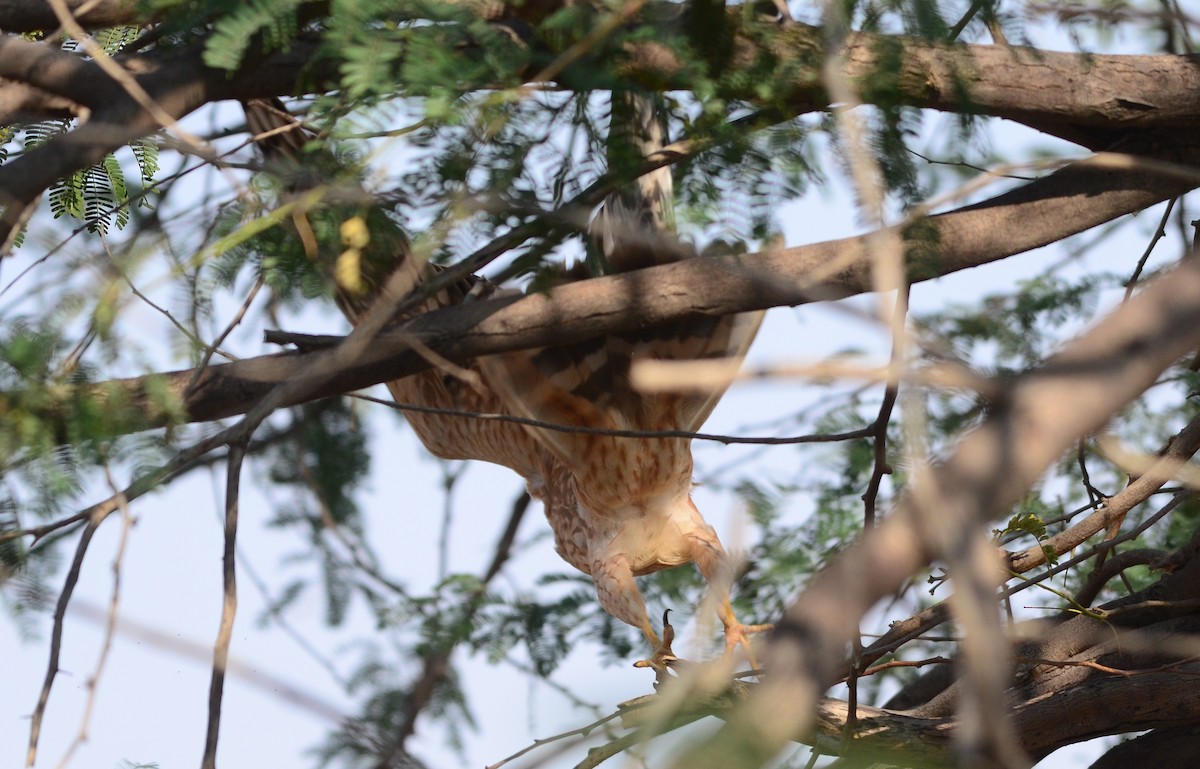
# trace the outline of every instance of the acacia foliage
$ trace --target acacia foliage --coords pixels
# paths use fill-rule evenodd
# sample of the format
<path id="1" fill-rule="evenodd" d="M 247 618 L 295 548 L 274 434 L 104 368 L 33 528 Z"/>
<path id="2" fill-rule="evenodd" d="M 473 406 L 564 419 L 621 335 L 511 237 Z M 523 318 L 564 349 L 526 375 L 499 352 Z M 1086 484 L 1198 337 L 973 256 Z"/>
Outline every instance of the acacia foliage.
<path id="1" fill-rule="evenodd" d="M 176 130 L 136 136 L 56 180 L 45 191 L 49 215 L 84 226 L 75 240 L 41 216 L 29 219 L 18 256 L 35 262 L 3 311 L 0 384 L 5 393 L 0 459 L 7 481 L 0 509 L 3 600 L 16 620 L 32 628 L 58 597 L 64 550 L 80 542 L 80 523 L 54 527 L 101 492 L 105 472 L 131 480 L 137 494 L 225 458 L 220 441 L 197 452 L 210 428 L 190 425 L 175 393 L 147 378 L 149 395 L 177 419 L 170 429 L 125 436 L 123 391 L 88 390 L 80 384 L 210 362 L 212 348 L 244 298 L 263 292 L 251 323 L 283 326 L 317 305 L 330 319 L 333 282 L 388 262 L 405 234 L 417 253 L 442 265 L 485 269 L 498 281 L 542 291 L 565 260 L 578 259 L 592 206 L 645 169 L 640 158 L 609 159 L 605 150 L 612 89 L 661 91 L 672 136 L 686 143 L 673 165 L 681 238 L 726 253 L 756 252 L 780 233 L 785 205 L 833 178 L 853 178 L 864 225 L 875 225 L 883 209 L 900 219 L 981 166 L 1036 157 L 996 152 L 983 114 L 1024 115 L 1017 106 L 988 103 L 988 74 L 950 67 L 951 123 L 929 115 L 905 58 L 911 50 L 960 51 L 956 43 L 1013 45 L 1056 23 L 1086 51 L 1111 23 L 1138 33 L 1145 53 L 1185 54 L 1195 33 L 1193 20 L 1174 8 L 1146 14 L 1047 12 L 1038 26 L 994 3 L 843 2 L 788 25 L 760 5 L 416 2 L 248 2 L 149 2 L 95 39 L 119 60 L 200 61 L 214 92 L 239 98 L 285 95 L 313 135 L 299 168 L 263 167 L 234 114 L 221 109 L 200 150 Z M 292 537 L 297 575 L 278 585 L 267 616 L 278 618 L 316 593 L 332 627 L 364 607 L 379 625 L 342 681 L 363 709 L 354 720 L 327 736 L 318 757 L 339 765 L 372 765 L 404 755 L 419 713 L 441 725 L 452 744 L 476 724 L 451 651 L 460 647 L 498 662 L 519 654 L 536 676 L 552 676 L 572 648 L 589 641 L 604 662 L 623 662 L 640 647 L 640 636 L 597 610 L 588 581 L 561 566 L 528 591 L 507 590 L 483 561 L 470 574 L 443 574 L 430 589 L 412 587 L 386 575 L 356 495 L 376 455 L 360 409 L 338 398 L 278 411 L 245 445 L 261 481 L 293 501 L 271 522 Z M 800 589 L 860 532 L 865 509 L 885 511 L 912 481 L 920 458 L 949 456 L 959 436 L 997 410 L 996 388 L 936 387 L 915 376 L 896 393 L 833 378 L 797 395 L 768 429 L 792 435 L 854 435 L 841 441 L 770 449 L 796 469 L 761 471 L 752 463 L 702 470 L 708 486 L 742 499 L 757 529 L 734 597 L 746 621 L 777 621 Z M 949 304 L 910 317 L 904 366 L 916 374 L 959 363 L 980 379 L 1001 383 L 1041 364 L 1069 334 L 1140 277 L 1144 262 L 1113 260 L 1117 275 L 1079 267 L 1107 238 L 1094 238 L 1028 280 L 1002 287 L 972 305 Z M 1158 584 L 1163 573 L 1186 565 L 1198 510 L 1182 492 L 1167 516 L 1148 501 L 1135 507 L 1111 533 L 1143 532 L 1064 571 L 1054 584 L 1058 620 Z M 1039 552 L 1050 567 L 1068 555 L 1054 540 L 1121 491 L 1132 466 L 1089 435 L 1012 508 L 995 516 L 994 539 L 1005 550 Z M 1193 418 L 1194 368 L 1184 361 L 1112 423 L 1127 447 L 1150 455 Z M 1022 121 L 1090 149 L 1118 149 L 1151 133 L 1153 159 L 1194 152 L 1188 125 L 1137 126 L 1046 113 Z M 11 164 L 86 126 L 85 116 L 47 99 L 41 120 L 23 120 L 4 130 L 3 160 Z M 896 666 L 857 680 L 858 702 L 932 710 L 913 669 Z M 643 591 L 651 606 L 697 606 L 702 585 L 690 569 L 649 577 Z M 936 563 L 898 592 L 889 617 L 914 614 L 950 591 Z M 875 66 L 859 79 L 822 73 L 852 32 L 864 34 Z M 956 634 L 928 627 L 926 634 L 886 653 L 899 660 L 950 658 L 959 649 Z M 155 319 L 167 336 L 136 334 L 150 300 L 139 286 L 162 282 Z M 348 260 L 344 225 L 365 222 L 371 235 L 361 262 Z M 863 100 L 858 134 L 846 127 L 839 87 Z M 1188 207 L 1183 199 L 1162 220 L 1185 243 Z M 1009 585 L 1047 585 L 1043 572 Z M 495 510 L 519 523 L 525 507 Z M 283 78 L 271 74 L 302 51 Z M 1062 81 L 1062 103 L 1071 103 L 1073 86 Z M 1108 558 L 1129 568 L 1104 572 Z M 504 237 L 503 248 L 474 250 Z"/>

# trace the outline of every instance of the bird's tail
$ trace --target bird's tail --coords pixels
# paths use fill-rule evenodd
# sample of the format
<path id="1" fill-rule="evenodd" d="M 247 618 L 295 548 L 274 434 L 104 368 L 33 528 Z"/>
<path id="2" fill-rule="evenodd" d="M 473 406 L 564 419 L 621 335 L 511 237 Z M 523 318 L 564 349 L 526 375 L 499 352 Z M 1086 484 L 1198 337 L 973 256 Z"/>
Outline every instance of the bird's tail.
<path id="1" fill-rule="evenodd" d="M 670 166 L 664 166 L 642 175 L 608 196 L 592 221 L 593 274 L 619 273 L 673 260 L 666 256 L 678 250 L 666 247 L 675 228 L 673 181 Z M 629 91 L 613 91 L 607 152 L 610 172 L 620 173 L 636 167 L 668 145 L 668 140 L 665 110 L 658 95 Z"/>

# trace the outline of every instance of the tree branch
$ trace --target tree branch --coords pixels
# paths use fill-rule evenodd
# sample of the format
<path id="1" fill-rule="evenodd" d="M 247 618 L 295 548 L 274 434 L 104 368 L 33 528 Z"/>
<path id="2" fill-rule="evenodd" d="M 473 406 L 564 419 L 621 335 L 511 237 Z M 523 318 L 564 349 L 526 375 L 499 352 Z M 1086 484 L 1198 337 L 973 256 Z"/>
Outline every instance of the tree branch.
<path id="1" fill-rule="evenodd" d="M 75 15 L 77 22 L 88 28 L 98 28 L 145 22 L 139 11 L 139 4 L 133 0 L 65 0 L 65 4 Z M 0 0 L 0 28 L 10 32 L 27 32 L 53 29 L 58 26 L 57 18 L 47 2 L 40 0 Z"/>
<path id="2" fill-rule="evenodd" d="M 1046 661 L 1046 666 L 1074 671 L 1071 680 L 1038 697 L 1030 697 L 1014 708 L 1014 718 L 1024 749 L 1040 758 L 1059 748 L 1099 736 L 1196 723 L 1200 718 L 1200 687 L 1196 686 L 1200 663 L 1184 660 L 1161 663 L 1161 640 L 1195 632 L 1197 620 L 1193 617 L 1168 620 L 1115 636 L 1113 629 L 1099 631 L 1101 642 L 1073 657 Z M 960 724 L 954 717 L 858 705 L 852 720 L 848 703 L 834 698 L 820 698 L 810 728 L 797 728 L 786 735 L 789 740 L 810 745 L 825 755 L 845 756 L 856 762 L 878 762 L 891 766 L 900 755 L 906 767 L 942 767 L 953 763 L 951 749 L 954 733 Z M 735 723 L 741 703 L 761 696 L 766 685 L 740 681 L 734 688 L 715 696 L 688 701 L 671 716 L 672 725 L 696 720 L 708 714 Z M 662 718 L 657 706 L 670 704 L 659 693 L 637 698 L 621 705 L 623 727 L 637 730 Z M 1113 659 L 1123 646 L 1136 650 Z M 854 729 L 847 739 L 846 727 L 853 719 Z"/>
<path id="3" fill-rule="evenodd" d="M 846 239 L 731 258 L 696 258 L 629 273 L 564 285 L 545 293 L 475 302 L 422 315 L 398 331 L 379 335 L 365 352 L 302 398 L 306 401 L 346 392 L 422 371 L 430 364 L 408 347 L 412 337 L 441 356 L 459 363 L 481 355 L 571 342 L 672 320 L 691 314 L 718 315 L 846 297 L 871 290 L 866 235 Z M 1079 163 L 990 200 L 921 221 L 904 231 L 908 277 L 913 284 L 994 261 L 1052 242 L 1182 193 L 1196 182 L 1141 167 L 1109 168 Z M 186 370 L 94 384 L 81 389 L 66 387 L 40 415 L 50 421 L 65 421 L 73 399 L 92 398 L 113 404 L 112 413 L 125 415 L 111 427 L 115 434 L 162 426 L 182 413 L 184 421 L 209 421 L 244 413 L 276 385 L 296 376 L 334 350 L 270 355 L 207 367 L 189 390 L 195 371 Z M 19 393 L 0 393 L 0 409 L 17 407 L 22 401 Z"/>
<path id="4" fill-rule="evenodd" d="M 840 53 L 850 80 L 876 87 L 857 90 L 869 102 L 881 79 L 899 89 L 900 102 L 916 107 L 1007 118 L 1094 148 L 1105 148 L 1130 129 L 1200 127 L 1200 58 L 1193 56 L 1111 56 L 1059 53 L 1007 46 L 933 44 L 902 37 L 859 34 L 850 37 Z M 13 228 L 21 211 L 56 180 L 98 161 L 108 152 L 158 129 L 160 124 L 133 102 L 95 62 L 8 34 L 0 38 L 0 77 L 15 81 L 19 93 L 0 93 L 0 125 L 24 114 L 63 110 L 62 97 L 94 111 L 86 125 L 51 140 L 0 168 L 0 203 L 6 207 L 2 227 Z M 338 86 L 338 62 L 328 56 L 317 57 L 318 42 L 303 38 L 291 41 L 288 50 L 244 62 L 240 70 L 232 73 L 205 68 L 199 43 L 180 52 L 155 50 L 116 58 L 151 99 L 176 120 L 209 102 L 327 91 Z M 823 29 L 800 24 L 778 25 L 740 20 L 740 10 L 732 9 L 729 22 L 737 32 L 734 61 L 726 64 L 759 74 L 726 92 L 726 97 L 759 103 L 758 83 L 779 82 L 787 89 L 783 99 L 795 115 L 828 108 L 829 98 L 816 76 L 825 57 Z M 624 50 L 623 76 L 658 83 L 659 88 L 688 88 L 683 68 L 664 47 L 649 43 Z M 0 27 L 11 32 L 57 25 L 24 12 L 31 4 L 12 2 L 0 7 Z M 686 8 L 667 5 L 646 11 L 648 17 L 675 31 Z M 528 47 L 542 49 L 532 27 L 494 20 Z M 575 71 L 584 72 L 594 87 L 595 65 L 586 57 L 561 73 L 559 84 L 569 88 Z M 531 65 L 510 83 L 492 84 L 502 89 L 537 74 Z M 1062 88 L 1060 83 L 1085 81 L 1089 88 Z M 51 98 L 39 111 L 36 95 L 45 92 Z M 0 228 L 0 242 L 7 242 L 7 232 Z M 772 109 L 781 101 L 772 96 Z"/>

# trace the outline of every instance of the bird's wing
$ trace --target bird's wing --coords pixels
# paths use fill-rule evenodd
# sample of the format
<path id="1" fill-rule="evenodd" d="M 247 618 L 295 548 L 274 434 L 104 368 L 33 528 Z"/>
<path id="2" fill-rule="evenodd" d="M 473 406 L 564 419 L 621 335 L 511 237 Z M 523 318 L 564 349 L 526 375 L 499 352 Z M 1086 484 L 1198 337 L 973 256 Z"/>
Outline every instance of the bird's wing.
<path id="1" fill-rule="evenodd" d="M 473 459 L 502 465 L 511 468 L 532 483 L 541 483 L 545 464 L 542 450 L 534 438 L 520 426 L 494 417 L 509 414 L 504 401 L 494 389 L 479 361 L 472 361 L 461 368 L 435 359 L 433 367 L 417 374 L 386 383 L 397 404 L 433 408 L 456 413 L 442 414 L 407 410 L 405 416 L 428 450 L 437 456 L 448 459 Z M 475 276 L 468 276 L 429 297 L 406 317 L 494 295 L 500 291 L 489 281 Z M 426 280 L 440 272 L 440 268 L 426 264 L 420 271 Z M 346 312 L 353 321 L 357 315 L 352 308 Z"/>
<path id="2" fill-rule="evenodd" d="M 629 382 L 632 365 L 637 359 L 677 360 L 742 358 L 759 325 L 760 313 L 723 317 L 695 316 L 631 332 L 604 336 L 571 345 L 516 352 L 480 359 L 481 369 L 508 411 L 566 428 L 529 427 L 529 431 L 577 476 L 577 490 L 593 510 L 626 501 L 632 496 L 656 494 L 674 484 L 690 481 L 691 460 L 686 437 L 629 438 L 574 431 L 570 428 L 639 431 L 693 431 L 706 419 L 723 391 L 647 394 L 636 391 Z M 669 168 L 659 168 L 607 198 L 592 224 L 592 243 L 602 251 L 604 269 L 625 272 L 696 255 L 671 234 L 672 181 Z M 627 161 L 620 153 L 634 153 L 639 161 L 661 149 L 666 143 L 665 126 L 653 95 L 626 92 L 614 94 L 610 135 L 610 166 Z"/>
<path id="3" fill-rule="evenodd" d="M 630 371 L 635 360 L 739 360 L 747 350 L 761 321 L 761 312 L 719 317 L 692 317 L 638 331 L 595 338 L 577 344 L 496 355 L 480 359 L 480 369 L 508 411 L 539 421 L 571 428 L 642 431 L 695 431 L 708 417 L 725 389 L 671 393 L 641 393 L 630 384 Z M 530 432 L 569 467 L 596 451 L 631 439 L 531 426 Z"/>

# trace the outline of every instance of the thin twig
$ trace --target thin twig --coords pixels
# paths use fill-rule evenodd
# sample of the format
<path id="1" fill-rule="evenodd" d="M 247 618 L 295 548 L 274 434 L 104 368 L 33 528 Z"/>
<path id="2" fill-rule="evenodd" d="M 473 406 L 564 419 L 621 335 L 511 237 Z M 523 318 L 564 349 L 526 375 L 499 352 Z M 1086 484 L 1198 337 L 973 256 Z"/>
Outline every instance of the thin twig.
<path id="1" fill-rule="evenodd" d="M 320 484 L 307 463 L 301 460 L 296 466 L 297 473 L 304 484 L 316 500 L 320 514 L 322 524 L 327 532 L 345 548 L 353 565 L 362 572 L 406 601 L 410 600 L 409 594 L 402 584 L 383 574 L 373 553 L 359 542 L 352 541 L 334 516 Z M 300 444 L 302 433 L 297 433 L 294 439 Z M 298 445 L 299 450 L 303 454 L 303 445 Z"/>
<path id="2" fill-rule="evenodd" d="M 941 656 L 912 661 L 896 660 L 867 668 L 862 672 L 861 676 L 870 676 L 882 671 L 897 668 L 912 667 L 917 668 L 937 664 L 953 664 L 953 659 Z"/>
<path id="3" fill-rule="evenodd" d="M 112 565 L 113 580 L 111 596 L 106 617 L 103 641 L 94 672 L 86 683 L 87 697 L 78 733 L 58 764 L 59 769 L 64 769 L 69 763 L 75 752 L 88 738 L 91 719 L 102 673 L 111 650 L 117 623 L 123 559 L 130 532 L 134 523 L 134 519 L 126 501 L 113 480 L 107 462 L 104 467 L 105 476 L 109 486 L 117 498 L 117 504 L 122 517 L 122 527 Z"/>
<path id="4" fill-rule="evenodd" d="M 238 443 L 230 444 L 226 489 L 223 568 L 223 591 L 224 597 L 219 628 L 214 646 L 205 746 L 201 769 L 216 769 L 216 757 L 220 724 L 224 682 L 228 664 L 229 650 L 237 606 L 236 569 L 236 541 L 238 517 L 240 475 L 245 453 L 245 445 Z"/>
<path id="5" fill-rule="evenodd" d="M 516 752 L 492 764 L 487 765 L 485 769 L 497 769 L 523 756 L 536 749 L 549 744 L 578 736 L 587 737 L 597 728 L 622 716 L 622 710 L 617 710 L 581 727 L 547 737 L 535 739 L 528 745 Z"/>
<path id="6" fill-rule="evenodd" d="M 280 607 L 270 593 L 270 589 L 239 544 L 237 554 L 239 565 L 263 598 L 267 613 L 275 624 L 296 643 L 298 647 L 326 671 L 334 681 L 344 688 L 348 687 L 347 682 L 337 669 L 333 662 L 324 655 L 298 630 L 288 621 Z M 296 419 L 294 425 L 301 425 L 301 419 Z M 334 720 L 339 723 L 346 719 L 339 717 Z M 252 454 L 253 447 L 249 447 L 246 454 Z M 288 433 L 294 430 L 294 426 L 283 432 Z"/>
<path id="7" fill-rule="evenodd" d="M 1154 235 L 1136 264 L 1134 271 L 1126 285 L 1123 302 L 1127 302 L 1131 297 L 1134 289 L 1148 259 L 1157 243 L 1166 236 L 1165 228 L 1173 208 L 1178 198 L 1171 198 L 1168 202 Z"/>
<path id="8" fill-rule="evenodd" d="M 161 484 L 176 477 L 191 468 L 193 462 L 219 446 L 224 445 L 232 432 L 231 428 L 210 436 L 179 452 L 169 461 L 142 474 L 121 491 L 121 495 L 127 503 L 156 488 Z M 43 526 L 0 533 L 0 544 L 24 536 L 33 536 L 35 543 L 48 534 L 62 528 L 86 521 L 91 525 L 93 521 L 97 524 L 118 509 L 118 495 L 113 495 L 71 516 Z"/>
<path id="9" fill-rule="evenodd" d="M 448 575 L 449 563 L 449 544 L 452 525 L 454 504 L 454 492 L 456 484 L 467 467 L 467 463 L 458 463 L 457 466 L 448 462 L 441 462 L 442 477 L 443 505 L 441 525 L 439 529 L 437 571 L 437 578 L 439 583 L 445 580 Z"/>
<path id="10" fill-rule="evenodd" d="M 264 278 L 261 274 L 255 282 L 242 303 L 238 311 L 222 332 L 211 344 L 206 346 L 204 354 L 194 370 L 193 375 L 184 389 L 185 394 L 190 392 L 206 369 L 213 355 L 219 350 L 221 345 L 237 326 L 241 323 L 254 300 L 264 284 Z"/>
<path id="11" fill-rule="evenodd" d="M 30 734 L 26 759 L 26 769 L 34 766 L 36 760 L 38 743 L 47 705 L 55 678 L 58 673 L 62 642 L 64 618 L 73 592 L 78 582 L 83 561 L 93 535 L 107 514 L 97 510 L 87 519 L 88 523 L 82 533 L 70 568 L 56 606 L 52 629 L 49 662 L 40 695 L 31 720 Z"/>
<path id="12" fill-rule="evenodd" d="M 873 469 L 867 488 L 862 497 L 864 504 L 864 528 L 874 527 L 878 494 L 884 475 L 889 475 L 894 471 L 887 460 L 887 431 L 899 391 L 900 377 L 888 378 L 878 415 L 870 428 L 873 445 Z M 893 336 L 890 356 L 889 369 L 896 370 L 905 358 L 906 336 L 904 328 L 904 318 L 907 314 L 909 289 L 907 285 L 903 289 L 904 297 L 902 302 L 898 296 L 894 313 L 899 317 L 892 325 Z M 850 713 L 856 712 L 852 707 Z"/>
<path id="13" fill-rule="evenodd" d="M 1080 471 L 1081 481 L 1089 500 L 1089 509 L 1099 509 L 1100 505 L 1109 497 L 1099 490 L 1091 483 L 1090 474 L 1087 467 L 1086 444 L 1086 439 L 1081 439 L 1077 445 L 1077 461 Z"/>

